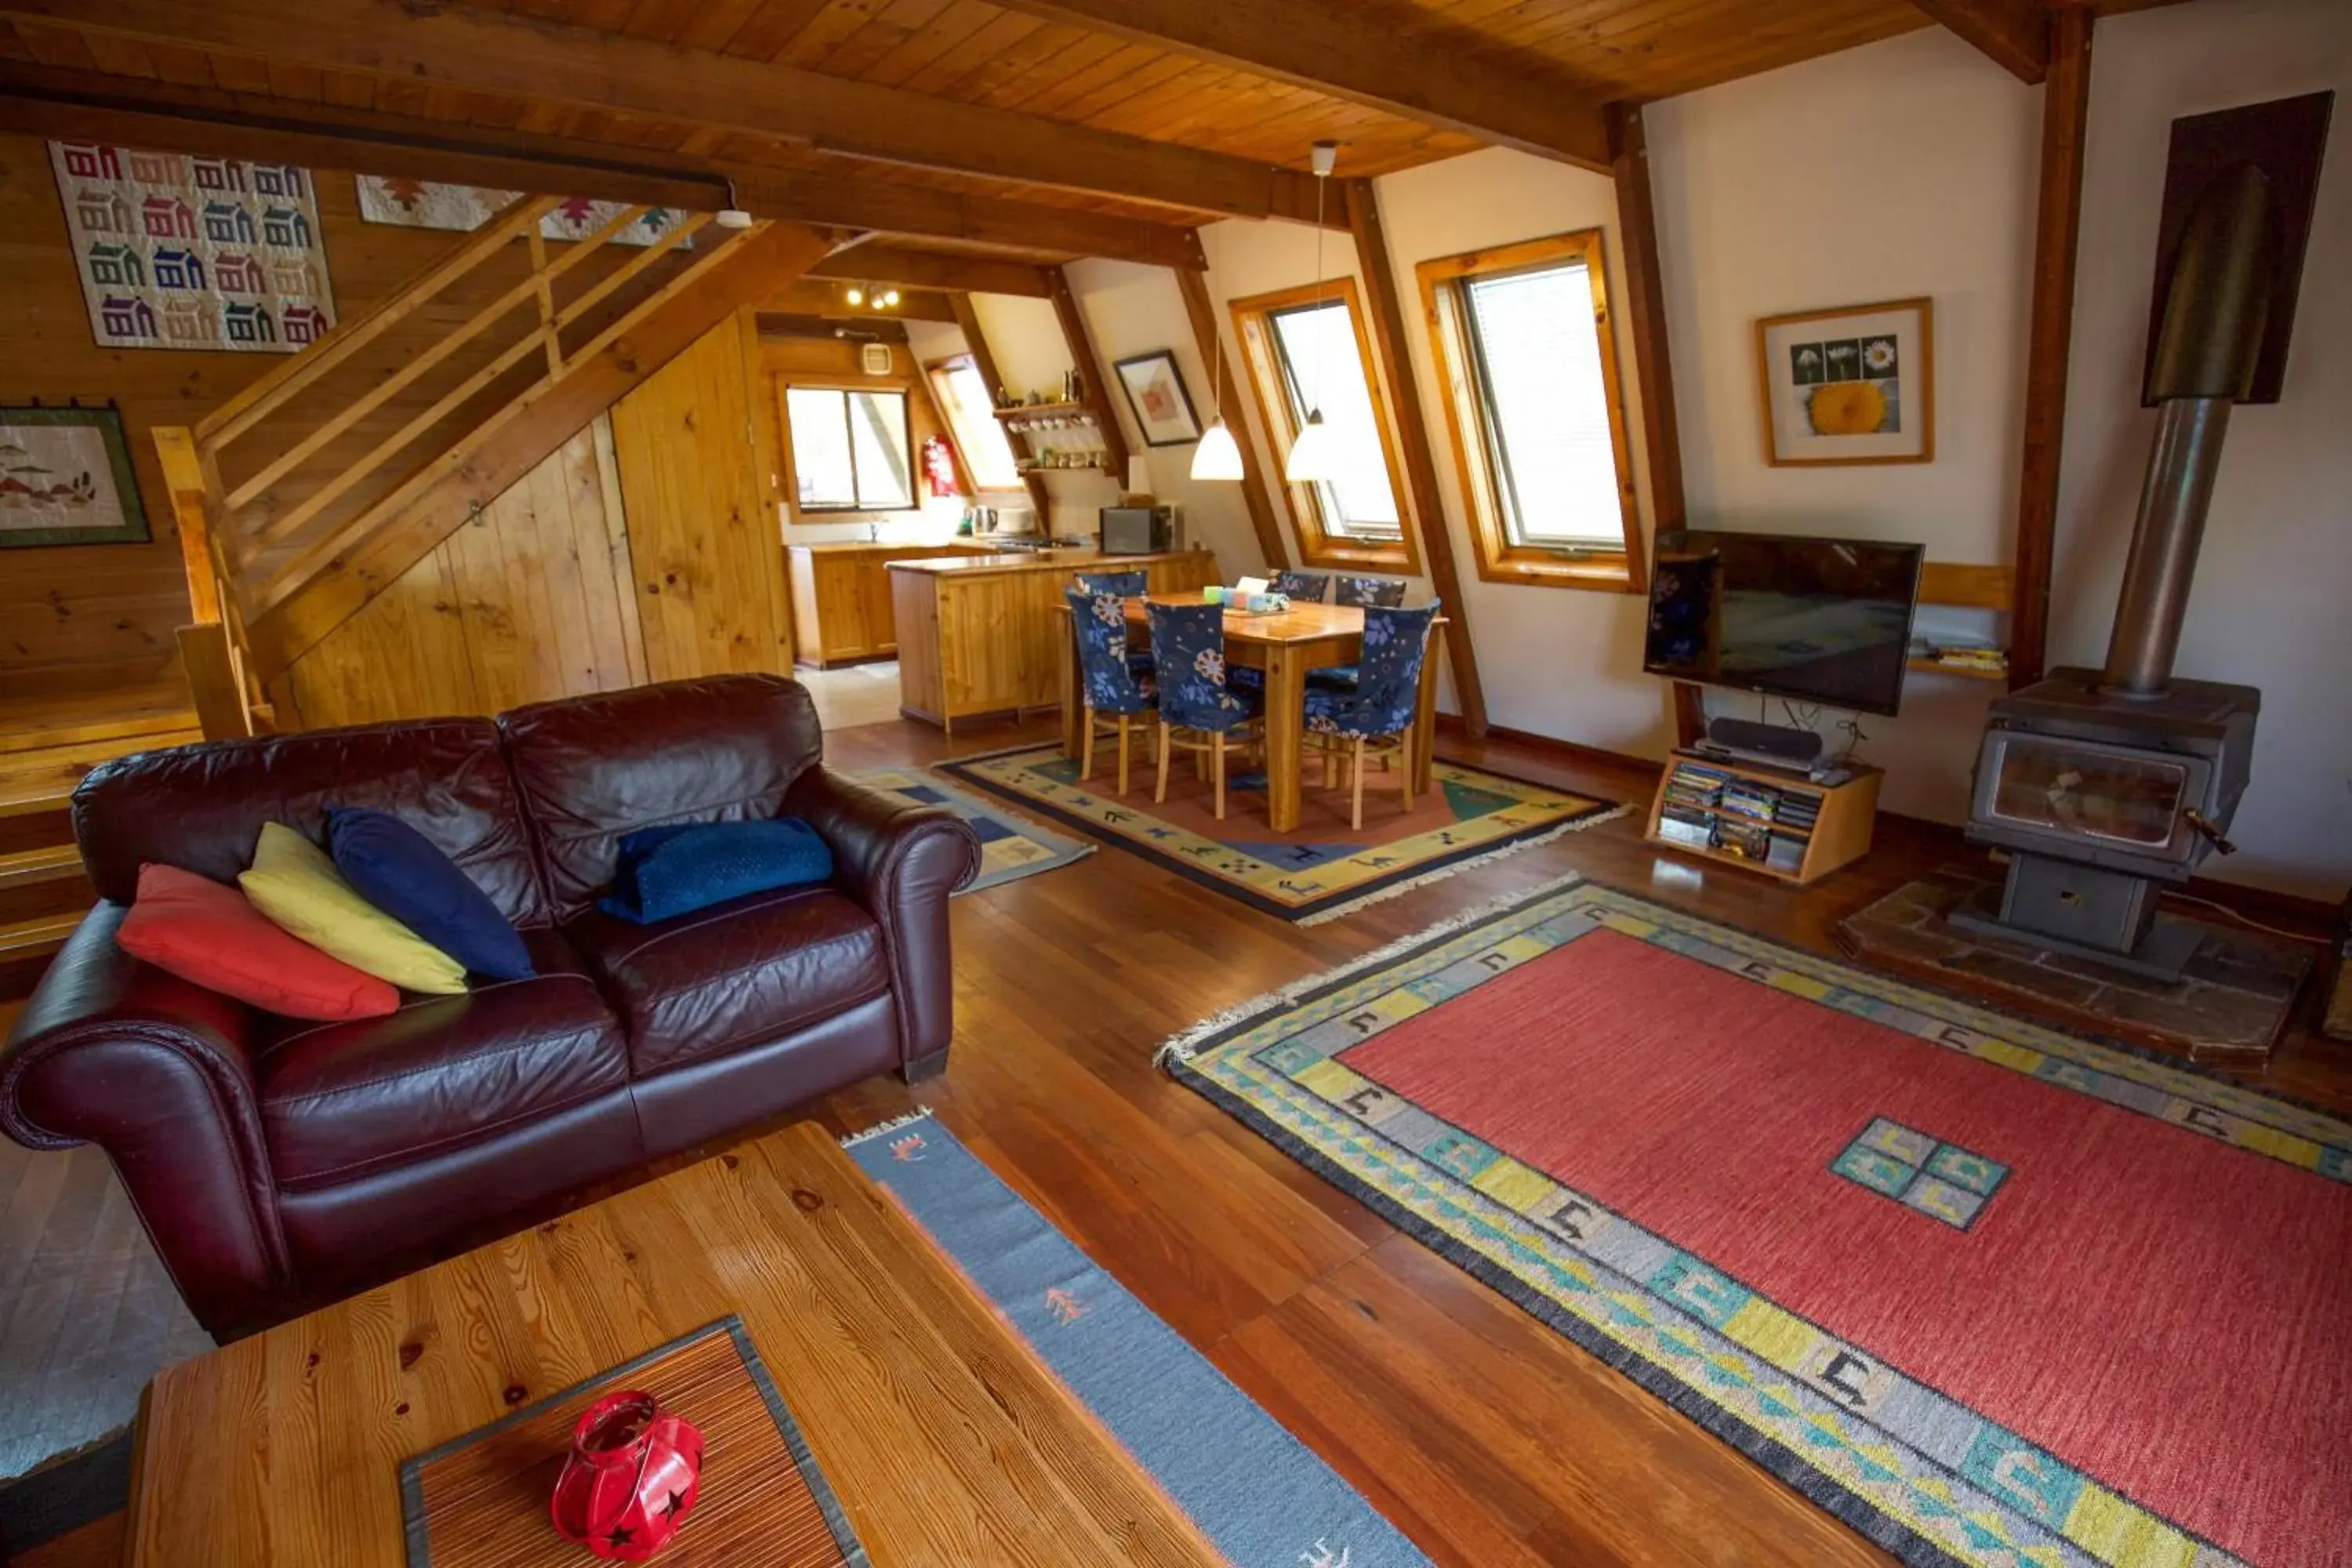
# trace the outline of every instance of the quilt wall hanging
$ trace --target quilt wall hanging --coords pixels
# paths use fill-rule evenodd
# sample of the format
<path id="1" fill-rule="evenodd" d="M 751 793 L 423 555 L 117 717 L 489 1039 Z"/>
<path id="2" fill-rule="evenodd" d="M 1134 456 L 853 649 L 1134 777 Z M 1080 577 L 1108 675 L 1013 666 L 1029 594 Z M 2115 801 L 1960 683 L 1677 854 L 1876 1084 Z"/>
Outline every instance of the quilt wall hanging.
<path id="1" fill-rule="evenodd" d="M 94 339 L 102 347 L 292 353 L 316 341 L 332 323 L 334 313 L 321 226 L 310 172 L 290 165 L 142 150 L 105 143 L 50 142 L 50 154 Z"/>
<path id="2" fill-rule="evenodd" d="M 524 193 L 397 177 L 356 175 L 360 213 L 364 220 L 387 225 L 464 232 L 478 229 Z M 541 236 L 550 240 L 572 240 L 593 235 L 633 204 L 571 197 L 541 219 Z M 674 234 L 686 216 L 680 210 L 656 207 L 613 235 L 612 244 L 650 247 Z"/>

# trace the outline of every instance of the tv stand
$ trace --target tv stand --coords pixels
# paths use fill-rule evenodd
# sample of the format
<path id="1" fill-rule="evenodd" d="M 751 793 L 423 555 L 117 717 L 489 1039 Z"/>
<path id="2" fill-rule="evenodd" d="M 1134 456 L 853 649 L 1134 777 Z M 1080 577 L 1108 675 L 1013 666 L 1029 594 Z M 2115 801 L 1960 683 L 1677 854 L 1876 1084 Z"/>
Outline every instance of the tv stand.
<path id="1" fill-rule="evenodd" d="M 1818 779 L 1783 768 L 1757 766 L 1685 749 L 1674 752 L 1667 760 L 1648 820 L 1644 841 L 1707 861 L 1730 865 L 1800 887 L 1810 886 L 1868 853 L 1884 770 L 1864 763 L 1844 764 Z"/>

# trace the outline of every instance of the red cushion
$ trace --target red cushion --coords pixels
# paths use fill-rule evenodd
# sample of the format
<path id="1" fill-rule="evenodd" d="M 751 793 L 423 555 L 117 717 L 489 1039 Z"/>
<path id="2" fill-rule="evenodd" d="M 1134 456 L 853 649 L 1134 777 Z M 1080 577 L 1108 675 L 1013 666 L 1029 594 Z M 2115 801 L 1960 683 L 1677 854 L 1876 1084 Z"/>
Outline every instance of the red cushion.
<path id="1" fill-rule="evenodd" d="M 241 891 L 177 868 L 150 862 L 141 868 L 135 901 L 117 930 L 116 942 L 124 951 L 178 977 L 274 1013 L 315 1020 L 343 1020 L 391 1014 L 400 1005 L 394 986 L 340 961 L 287 933 L 258 912 Z"/>

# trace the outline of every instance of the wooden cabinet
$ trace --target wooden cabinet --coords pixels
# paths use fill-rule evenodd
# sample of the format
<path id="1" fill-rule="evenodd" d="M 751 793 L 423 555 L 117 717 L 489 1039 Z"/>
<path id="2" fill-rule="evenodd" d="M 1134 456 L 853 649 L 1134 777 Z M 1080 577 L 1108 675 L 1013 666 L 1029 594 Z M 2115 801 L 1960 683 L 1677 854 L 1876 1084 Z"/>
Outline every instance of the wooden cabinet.
<path id="1" fill-rule="evenodd" d="M 891 561 L 985 554 L 985 547 L 960 542 L 942 544 L 872 543 L 850 542 L 787 546 L 796 662 L 825 668 L 837 664 L 893 657 L 898 649 L 887 563 Z"/>
<path id="2" fill-rule="evenodd" d="M 951 730 L 955 720 L 1059 705 L 1060 642 L 1066 625 L 1054 612 L 1079 572 L 1143 569 L 1152 594 L 1186 594 L 1220 580 L 1215 557 L 1206 551 L 1144 556 L 1106 556 L 1091 550 L 1057 552 L 1049 556 L 997 556 L 891 567 L 894 621 L 899 630 L 903 713 Z"/>

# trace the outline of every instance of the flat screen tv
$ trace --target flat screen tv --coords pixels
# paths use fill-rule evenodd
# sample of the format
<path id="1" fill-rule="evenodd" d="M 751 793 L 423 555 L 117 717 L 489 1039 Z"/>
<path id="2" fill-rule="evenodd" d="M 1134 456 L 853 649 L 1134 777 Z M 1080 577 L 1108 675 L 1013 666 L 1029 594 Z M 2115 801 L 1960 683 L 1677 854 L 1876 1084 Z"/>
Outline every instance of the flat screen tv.
<path id="1" fill-rule="evenodd" d="M 1892 715 L 1899 709 L 1924 552 L 1922 545 L 1706 531 L 1681 531 L 1657 537 L 1643 668 L 1658 676 L 1755 691 L 1851 710 Z"/>

